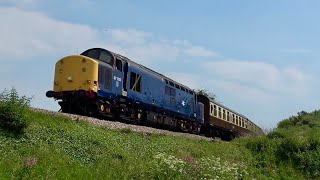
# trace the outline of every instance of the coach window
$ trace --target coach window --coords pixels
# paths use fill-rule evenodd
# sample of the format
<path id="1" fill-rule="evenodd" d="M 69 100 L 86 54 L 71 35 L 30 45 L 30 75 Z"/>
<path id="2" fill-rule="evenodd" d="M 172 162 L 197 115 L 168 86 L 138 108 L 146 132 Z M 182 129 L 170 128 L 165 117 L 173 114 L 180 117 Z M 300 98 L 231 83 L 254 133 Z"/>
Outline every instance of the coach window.
<path id="1" fill-rule="evenodd" d="M 134 91 L 141 92 L 141 87 L 142 83 L 140 82 L 142 82 L 141 78 L 142 79 L 141 75 L 137 74 L 138 73 L 131 72 L 130 79 L 130 89 Z"/>
<path id="2" fill-rule="evenodd" d="M 233 119 L 233 124 L 235 124 L 235 115 L 233 113 L 232 117 L 233 115 L 232 121 Z"/>
<path id="3" fill-rule="evenodd" d="M 122 61 L 118 59 L 116 59 L 116 66 L 117 70 L 122 71 Z"/>
<path id="4" fill-rule="evenodd" d="M 214 107 L 214 116 L 217 117 L 217 108 L 215 104 Z"/>
<path id="5" fill-rule="evenodd" d="M 227 113 L 227 121 L 230 121 L 230 115 L 228 110 Z"/>
<path id="6" fill-rule="evenodd" d="M 232 116 L 234 116 L 232 112 L 230 112 L 230 122 L 233 123 L 234 123 L 234 117 Z"/>
<path id="7" fill-rule="evenodd" d="M 223 109 L 223 120 L 226 120 L 226 116 L 225 109 Z"/>

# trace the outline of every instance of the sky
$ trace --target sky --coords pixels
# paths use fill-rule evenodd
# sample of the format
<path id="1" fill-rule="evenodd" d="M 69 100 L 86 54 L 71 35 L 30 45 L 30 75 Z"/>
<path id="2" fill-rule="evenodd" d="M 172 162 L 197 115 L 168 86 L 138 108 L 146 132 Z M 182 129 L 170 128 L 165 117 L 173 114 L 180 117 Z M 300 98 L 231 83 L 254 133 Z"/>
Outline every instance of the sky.
<path id="1" fill-rule="evenodd" d="M 319 82 L 320 52 L 320 10 L 320 0 L 262 0 L 258 1 L 244 0 L 239 1 L 221 0 L 208 0 L 196 1 L 174 0 L 151 1 L 145 0 L 120 0 L 116 1 L 102 0 L 71 0 L 67 1 L 57 0 L 0 0 L 0 7 L 0 90 L 16 88 L 19 94 L 33 97 L 32 106 L 52 110 L 60 110 L 57 102 L 45 96 L 46 91 L 53 89 L 54 64 L 61 58 L 68 55 L 79 54 L 89 48 L 102 47 L 125 56 L 194 89 L 205 89 L 216 95 L 218 101 L 230 108 L 246 116 L 262 128 L 269 129 L 276 127 L 277 123 L 301 111 L 313 111 L 320 108 Z"/>

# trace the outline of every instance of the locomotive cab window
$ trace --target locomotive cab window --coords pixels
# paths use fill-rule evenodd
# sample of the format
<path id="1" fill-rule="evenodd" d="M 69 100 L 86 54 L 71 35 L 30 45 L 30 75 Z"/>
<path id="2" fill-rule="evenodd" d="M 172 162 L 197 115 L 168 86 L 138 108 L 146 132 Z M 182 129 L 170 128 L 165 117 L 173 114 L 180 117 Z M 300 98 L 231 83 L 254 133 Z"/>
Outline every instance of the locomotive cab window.
<path id="1" fill-rule="evenodd" d="M 113 66 L 114 60 L 113 61 L 113 57 L 108 51 L 101 49 L 90 49 L 80 54 L 94 59 L 95 59 L 99 60 L 108 64 L 112 66 Z"/>
<path id="2" fill-rule="evenodd" d="M 116 69 L 120 71 L 122 71 L 122 61 L 118 59 L 116 59 Z"/>
<path id="3" fill-rule="evenodd" d="M 137 74 L 138 73 L 131 72 L 130 79 L 130 89 L 137 92 L 141 92 L 142 80 L 142 79 L 141 75 Z"/>

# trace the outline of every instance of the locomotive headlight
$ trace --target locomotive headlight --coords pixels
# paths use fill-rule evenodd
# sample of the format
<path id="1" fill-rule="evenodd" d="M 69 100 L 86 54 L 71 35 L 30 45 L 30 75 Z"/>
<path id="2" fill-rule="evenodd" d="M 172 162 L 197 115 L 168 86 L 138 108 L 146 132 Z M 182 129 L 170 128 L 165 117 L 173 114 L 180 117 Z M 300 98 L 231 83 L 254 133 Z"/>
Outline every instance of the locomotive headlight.
<path id="1" fill-rule="evenodd" d="M 87 80 L 87 84 L 90 84 L 91 82 L 91 80 Z"/>
<path id="2" fill-rule="evenodd" d="M 67 78 L 68 81 L 72 81 L 72 77 L 70 76 L 68 77 Z"/>

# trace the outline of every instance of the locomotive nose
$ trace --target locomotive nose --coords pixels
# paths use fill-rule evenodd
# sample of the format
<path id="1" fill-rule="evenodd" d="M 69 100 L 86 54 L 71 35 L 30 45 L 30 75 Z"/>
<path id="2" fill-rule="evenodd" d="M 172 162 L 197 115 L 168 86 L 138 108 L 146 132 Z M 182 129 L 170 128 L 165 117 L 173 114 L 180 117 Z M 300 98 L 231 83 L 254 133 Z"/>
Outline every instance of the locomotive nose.
<path id="1" fill-rule="evenodd" d="M 98 63 L 96 60 L 80 55 L 69 56 L 64 58 L 60 60 L 56 63 L 55 71 L 54 86 L 54 92 L 71 91 L 83 90 L 87 91 L 91 90 L 97 93 L 97 87 L 92 82 L 98 82 Z M 48 92 L 48 96 L 52 96 L 52 92 Z"/>

